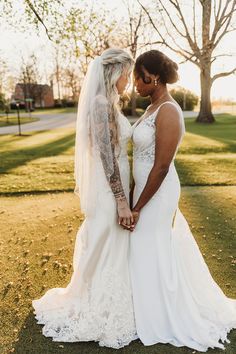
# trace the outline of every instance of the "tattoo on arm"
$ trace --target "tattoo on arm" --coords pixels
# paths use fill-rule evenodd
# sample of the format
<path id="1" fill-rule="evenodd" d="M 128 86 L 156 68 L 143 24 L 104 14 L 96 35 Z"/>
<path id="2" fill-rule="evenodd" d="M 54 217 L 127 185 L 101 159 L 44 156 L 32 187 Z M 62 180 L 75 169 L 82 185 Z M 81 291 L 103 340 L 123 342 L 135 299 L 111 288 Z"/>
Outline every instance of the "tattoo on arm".
<path id="1" fill-rule="evenodd" d="M 98 147 L 102 163 L 106 177 L 113 193 L 117 201 L 125 201 L 126 197 L 123 188 L 120 174 L 119 167 L 115 153 L 116 144 L 115 141 L 115 126 L 113 118 L 112 120 L 112 115 L 109 111 L 107 106 L 102 104 L 98 104 L 96 108 L 95 119 L 95 131 L 96 143 Z"/>
<path id="2" fill-rule="evenodd" d="M 113 193 L 116 199 L 120 201 L 126 200 L 126 197 L 123 188 L 121 180 L 119 168 L 117 160 L 115 154 L 115 150 L 114 135 L 112 127 L 110 127 L 110 137 L 112 154 L 113 162 L 113 173 L 109 178 L 106 174 L 107 179 L 109 183 Z M 106 169 L 105 164 L 106 166 L 106 160 L 104 155 L 101 151 L 100 154 L 103 165 L 105 172 L 106 173 Z"/>

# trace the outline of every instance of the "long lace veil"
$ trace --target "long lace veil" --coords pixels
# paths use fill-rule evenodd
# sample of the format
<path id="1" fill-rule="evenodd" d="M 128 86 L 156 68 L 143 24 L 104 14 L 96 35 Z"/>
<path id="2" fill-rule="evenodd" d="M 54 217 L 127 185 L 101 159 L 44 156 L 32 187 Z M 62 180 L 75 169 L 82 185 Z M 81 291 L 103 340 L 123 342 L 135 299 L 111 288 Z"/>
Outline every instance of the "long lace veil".
<path id="1" fill-rule="evenodd" d="M 94 212 L 96 203 L 97 187 L 95 160 L 98 155 L 95 155 L 96 145 L 99 145 L 98 138 L 99 130 L 96 124 L 99 120 L 101 133 L 100 139 L 104 139 L 102 143 L 107 151 L 105 154 L 107 161 L 107 166 L 110 166 L 110 175 L 112 172 L 112 164 L 111 149 L 109 143 L 109 129 L 108 116 L 107 112 L 100 112 L 97 106 L 98 102 L 97 97 L 103 98 L 103 101 L 107 102 L 103 70 L 102 57 L 98 56 L 90 63 L 83 83 L 79 99 L 78 108 L 76 128 L 75 157 L 74 175 L 75 179 L 75 194 L 79 195 L 80 199 L 80 206 L 82 211 L 86 216 L 90 215 Z M 97 117 L 100 113 L 101 117 Z"/>

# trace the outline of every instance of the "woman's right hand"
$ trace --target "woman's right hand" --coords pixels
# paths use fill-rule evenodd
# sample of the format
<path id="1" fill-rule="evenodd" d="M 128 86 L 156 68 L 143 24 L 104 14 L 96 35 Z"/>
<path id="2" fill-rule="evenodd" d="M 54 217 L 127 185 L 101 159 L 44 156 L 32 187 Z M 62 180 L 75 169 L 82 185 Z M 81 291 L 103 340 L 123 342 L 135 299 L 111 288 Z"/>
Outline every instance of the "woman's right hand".
<path id="1" fill-rule="evenodd" d="M 117 204 L 118 222 L 121 226 L 127 229 L 131 229 L 129 228 L 132 227 L 134 223 L 134 220 L 133 215 L 128 204 L 126 200 L 119 200 L 118 199 Z"/>

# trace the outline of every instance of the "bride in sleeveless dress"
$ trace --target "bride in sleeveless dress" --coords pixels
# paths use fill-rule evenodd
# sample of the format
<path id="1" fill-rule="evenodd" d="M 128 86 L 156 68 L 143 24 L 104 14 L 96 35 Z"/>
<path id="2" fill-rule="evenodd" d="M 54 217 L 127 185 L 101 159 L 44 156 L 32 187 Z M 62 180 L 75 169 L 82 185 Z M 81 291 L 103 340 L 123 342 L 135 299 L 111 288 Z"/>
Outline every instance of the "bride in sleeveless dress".
<path id="1" fill-rule="evenodd" d="M 236 300 L 227 298 L 223 292 L 213 279 L 184 217 L 178 207 L 180 195 L 180 182 L 175 168 L 174 161 L 177 150 L 185 131 L 183 115 L 180 108 L 167 91 L 166 84 L 177 81 L 177 65 L 161 52 L 154 50 L 145 53 L 138 57 L 134 70 L 136 89 L 142 97 L 151 96 L 151 104 L 143 115 L 133 126 L 133 142 L 134 146 L 133 167 L 134 182 L 133 207 L 133 214 L 135 221 L 135 226 L 130 238 L 130 271 L 137 333 L 144 345 L 152 345 L 156 343 L 169 343 L 177 347 L 186 346 L 204 352 L 209 348 L 224 348 L 223 342 L 229 342 L 226 335 L 231 329 L 236 327 Z"/>
<path id="2" fill-rule="evenodd" d="M 67 287 L 50 289 L 39 299 L 33 301 L 34 312 L 39 324 L 43 324 L 43 334 L 48 337 L 52 337 L 54 341 L 66 342 L 89 341 L 98 341 L 100 346 L 119 348 L 129 344 L 136 336 L 128 263 L 129 232 L 121 227 L 130 224 L 134 221 L 129 206 L 129 164 L 127 154 L 127 143 L 131 136 L 131 126 L 128 120 L 122 115 L 118 105 L 119 101 L 119 95 L 124 91 L 132 70 L 133 60 L 128 53 L 119 49 L 108 49 L 90 63 L 82 88 L 79 101 L 76 134 L 75 159 L 75 172 L 76 186 L 75 191 L 80 197 L 80 206 L 86 217 L 77 234 L 73 262 L 73 275 Z"/>

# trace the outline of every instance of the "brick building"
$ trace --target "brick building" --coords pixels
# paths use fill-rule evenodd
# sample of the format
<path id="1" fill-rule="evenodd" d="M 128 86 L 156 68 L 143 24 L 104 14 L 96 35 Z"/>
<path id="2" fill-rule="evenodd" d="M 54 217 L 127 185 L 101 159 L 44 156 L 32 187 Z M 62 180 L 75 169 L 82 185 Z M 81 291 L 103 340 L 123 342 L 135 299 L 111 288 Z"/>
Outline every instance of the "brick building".
<path id="1" fill-rule="evenodd" d="M 23 104 L 24 104 L 31 99 L 32 101 L 32 107 L 34 108 L 53 107 L 54 105 L 53 87 L 51 82 L 50 86 L 46 84 L 17 83 L 15 87 L 15 91 L 13 95 L 12 96 L 12 101 L 19 101 Z"/>

